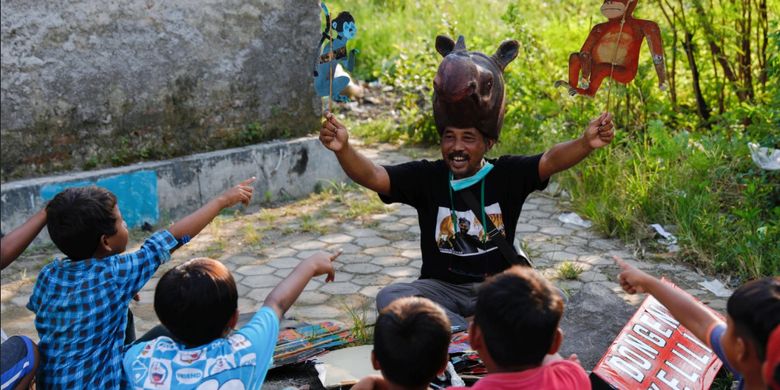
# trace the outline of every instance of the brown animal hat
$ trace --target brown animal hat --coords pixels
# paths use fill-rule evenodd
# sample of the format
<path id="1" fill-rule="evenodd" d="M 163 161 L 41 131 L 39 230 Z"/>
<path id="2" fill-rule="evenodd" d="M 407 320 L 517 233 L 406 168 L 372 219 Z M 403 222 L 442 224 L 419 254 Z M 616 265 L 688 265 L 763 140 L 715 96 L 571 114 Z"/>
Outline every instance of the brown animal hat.
<path id="1" fill-rule="evenodd" d="M 459 36 L 457 43 L 448 37 L 439 35 L 436 39 L 436 49 L 444 57 L 439 67 L 434 80 L 433 105 L 434 119 L 440 137 L 446 127 L 467 128 L 474 127 L 488 138 L 498 140 L 503 122 L 505 100 L 503 73 L 506 66 L 517 56 L 519 44 L 514 39 L 502 42 L 495 54 L 489 57 L 483 53 L 467 51 L 464 36 Z"/>

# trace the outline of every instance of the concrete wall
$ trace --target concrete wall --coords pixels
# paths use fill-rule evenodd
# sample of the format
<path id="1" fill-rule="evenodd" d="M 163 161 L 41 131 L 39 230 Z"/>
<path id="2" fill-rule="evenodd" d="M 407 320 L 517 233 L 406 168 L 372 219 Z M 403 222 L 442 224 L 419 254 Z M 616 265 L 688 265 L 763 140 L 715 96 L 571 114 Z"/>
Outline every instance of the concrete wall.
<path id="1" fill-rule="evenodd" d="M 95 185 L 104 187 L 117 194 L 119 206 L 124 218 L 130 227 L 139 227 L 146 223 L 153 225 L 183 217 L 224 191 L 244 179 L 254 176 L 258 179 L 254 184 L 254 196 L 251 205 L 257 205 L 267 201 L 300 197 L 310 193 L 322 182 L 348 180 L 333 153 L 324 148 L 316 138 L 308 137 L 285 142 L 280 141 L 214 152 L 198 154 L 166 161 L 143 163 L 131 166 L 4 183 L 0 191 L 0 201 L 1 231 L 6 233 L 20 225 L 44 206 L 46 202 L 63 189 L 76 186 Z M 48 236 L 45 232 L 38 239 Z"/>
<path id="2" fill-rule="evenodd" d="M 319 3 L 308 0 L 201 0 L 179 1 L 143 0 L 58 0 L 46 1 L 2 0 L 2 65 L 0 130 L 2 137 L 0 181 L 54 172 L 122 165 L 135 161 L 160 159 L 252 143 L 271 138 L 303 135 L 317 128 L 320 103 L 314 93 L 311 70 L 320 28 Z"/>

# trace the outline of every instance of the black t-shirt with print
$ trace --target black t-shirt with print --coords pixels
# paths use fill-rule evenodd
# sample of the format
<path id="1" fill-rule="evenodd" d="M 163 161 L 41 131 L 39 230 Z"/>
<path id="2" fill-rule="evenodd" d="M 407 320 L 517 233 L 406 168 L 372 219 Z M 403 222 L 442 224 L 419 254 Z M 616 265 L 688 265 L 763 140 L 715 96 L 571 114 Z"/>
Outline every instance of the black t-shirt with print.
<path id="1" fill-rule="evenodd" d="M 499 272 L 509 267 L 509 262 L 504 259 L 497 247 L 485 237 L 481 215 L 475 215 L 459 195 L 461 191 L 453 192 L 451 198 L 449 188 L 449 170 L 443 160 L 431 161 L 423 160 L 385 167 L 389 175 L 391 190 L 389 196 L 379 195 L 384 203 L 398 202 L 408 204 L 417 210 L 421 236 L 421 249 L 423 262 L 420 279 L 433 278 L 452 283 L 481 282 L 485 276 Z M 514 237 L 516 225 L 525 199 L 531 192 L 545 188 L 548 182 L 539 180 L 538 167 L 542 154 L 532 156 L 504 156 L 490 161 L 494 166 L 484 179 L 484 198 L 485 218 L 490 218 L 494 225 L 506 237 Z M 462 190 L 472 192 L 477 202 L 481 201 L 481 182 Z M 453 223 L 452 212 L 454 207 L 457 222 Z"/>

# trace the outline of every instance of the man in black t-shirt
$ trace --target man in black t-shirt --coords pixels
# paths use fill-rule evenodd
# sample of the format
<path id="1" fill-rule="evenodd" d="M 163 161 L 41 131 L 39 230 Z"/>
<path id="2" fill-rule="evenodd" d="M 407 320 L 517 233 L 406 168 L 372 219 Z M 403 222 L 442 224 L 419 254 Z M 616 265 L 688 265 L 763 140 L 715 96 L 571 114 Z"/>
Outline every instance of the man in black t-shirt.
<path id="1" fill-rule="evenodd" d="M 590 122 L 584 134 L 578 139 L 555 145 L 545 153 L 532 156 L 502 156 L 496 159 L 483 159 L 496 141 L 474 128 L 445 128 L 442 134 L 441 143 L 442 159 L 435 161 L 422 160 L 389 166 L 377 165 L 352 147 L 348 141 L 348 131 L 331 113 L 327 113 L 319 135 L 323 145 L 334 152 L 347 175 L 359 184 L 376 192 L 385 203 L 402 202 L 417 209 L 421 236 L 422 265 L 420 279 L 410 283 L 391 284 L 380 291 L 377 297 L 377 305 L 380 310 L 394 300 L 404 296 L 424 296 L 442 305 L 454 327 L 465 329 L 467 324 L 464 318 L 473 314 L 477 286 L 487 276 L 502 271 L 510 266 L 493 243 L 488 240 L 483 228 L 487 217 L 511 244 L 514 237 L 516 225 L 525 199 L 532 191 L 544 189 L 551 175 L 569 168 L 583 159 L 593 150 L 607 145 L 614 136 L 611 114 L 605 113 Z M 459 191 L 470 191 L 481 204 L 485 215 L 475 215 L 459 195 Z M 458 191 L 452 188 L 464 184 L 468 186 Z"/>
<path id="2" fill-rule="evenodd" d="M 577 139 L 555 145 L 545 153 L 532 156 L 502 156 L 496 159 L 484 159 L 485 154 L 497 143 L 503 121 L 504 105 L 503 70 L 517 55 L 518 45 L 517 41 L 504 41 L 492 56 L 467 51 L 463 36 L 456 42 L 440 35 L 436 41 L 436 49 L 444 57 L 434 80 L 433 110 L 435 123 L 440 136 L 442 159 L 435 161 L 422 160 L 391 166 L 379 166 L 349 145 L 347 130 L 331 113 L 327 113 L 319 137 L 324 146 L 334 152 L 340 164 L 350 178 L 359 184 L 378 193 L 385 203 L 402 202 L 417 209 L 421 236 L 422 265 L 420 279 L 410 283 L 396 283 L 383 288 L 377 296 L 377 306 L 380 310 L 398 298 L 408 296 L 424 296 L 441 305 L 449 317 L 453 327 L 463 331 L 468 327 L 464 317 L 473 315 L 477 286 L 488 276 L 502 271 L 510 266 L 511 248 L 500 250 L 487 234 L 488 218 L 500 237 L 512 244 L 516 226 L 525 198 L 533 191 L 545 188 L 549 177 L 578 163 L 595 149 L 609 144 L 614 136 L 611 114 L 604 113 L 590 122 L 582 136 Z M 478 205 L 467 206 L 463 198 L 464 193 L 471 193 Z"/>

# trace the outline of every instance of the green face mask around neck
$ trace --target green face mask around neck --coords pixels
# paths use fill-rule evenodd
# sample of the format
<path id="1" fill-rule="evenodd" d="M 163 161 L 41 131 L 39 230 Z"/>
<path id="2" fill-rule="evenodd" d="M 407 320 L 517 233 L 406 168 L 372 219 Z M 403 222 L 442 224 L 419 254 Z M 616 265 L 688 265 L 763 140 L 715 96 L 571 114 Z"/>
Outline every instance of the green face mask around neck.
<path id="1" fill-rule="evenodd" d="M 463 189 L 467 188 L 477 183 L 481 180 L 492 170 L 493 166 L 490 162 L 485 161 L 482 167 L 478 172 L 471 176 L 463 179 L 453 180 L 453 176 L 450 171 L 450 184 L 451 188 L 455 191 L 459 191 Z"/>

